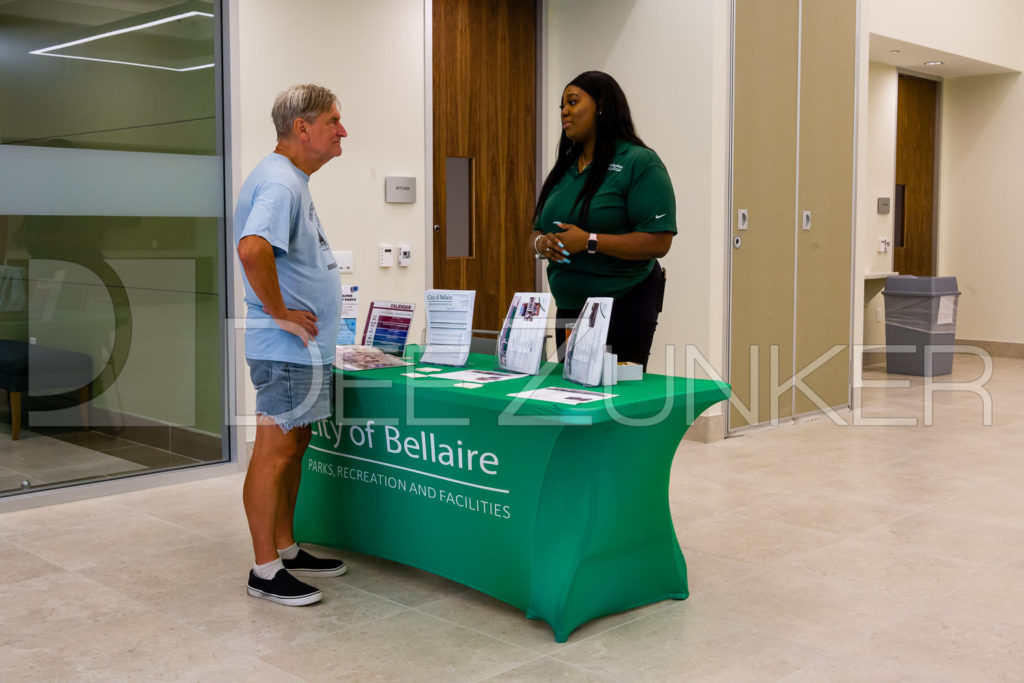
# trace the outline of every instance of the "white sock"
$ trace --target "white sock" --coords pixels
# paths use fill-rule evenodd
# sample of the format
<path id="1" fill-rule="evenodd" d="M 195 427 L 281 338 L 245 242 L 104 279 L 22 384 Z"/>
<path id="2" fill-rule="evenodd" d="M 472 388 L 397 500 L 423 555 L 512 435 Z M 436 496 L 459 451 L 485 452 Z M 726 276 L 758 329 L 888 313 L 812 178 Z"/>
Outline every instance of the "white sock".
<path id="1" fill-rule="evenodd" d="M 296 542 L 292 544 L 292 545 L 284 549 L 278 549 L 277 552 L 281 559 L 285 559 L 289 560 L 294 559 L 297 555 L 300 549 Z"/>
<path id="2" fill-rule="evenodd" d="M 262 564 L 255 564 L 253 567 L 253 571 L 257 577 L 266 580 L 272 580 L 279 570 L 285 569 L 282 560 L 279 558 L 266 563 Z"/>

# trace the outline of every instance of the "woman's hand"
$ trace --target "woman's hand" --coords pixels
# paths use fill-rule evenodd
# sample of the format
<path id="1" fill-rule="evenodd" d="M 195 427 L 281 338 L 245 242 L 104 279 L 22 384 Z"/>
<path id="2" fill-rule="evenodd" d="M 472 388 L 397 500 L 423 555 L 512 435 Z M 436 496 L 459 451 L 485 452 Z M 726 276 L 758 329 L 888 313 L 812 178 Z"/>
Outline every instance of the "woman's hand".
<path id="1" fill-rule="evenodd" d="M 546 259 L 553 263 L 569 263 L 569 253 L 565 247 L 564 243 L 554 233 L 542 233 L 535 231 L 533 244 L 536 251 L 541 257 Z"/>
<path id="2" fill-rule="evenodd" d="M 561 241 L 563 247 L 570 255 L 585 251 L 589 237 L 589 233 L 575 225 L 555 221 L 556 229 L 561 232 L 552 233 L 552 236 Z"/>

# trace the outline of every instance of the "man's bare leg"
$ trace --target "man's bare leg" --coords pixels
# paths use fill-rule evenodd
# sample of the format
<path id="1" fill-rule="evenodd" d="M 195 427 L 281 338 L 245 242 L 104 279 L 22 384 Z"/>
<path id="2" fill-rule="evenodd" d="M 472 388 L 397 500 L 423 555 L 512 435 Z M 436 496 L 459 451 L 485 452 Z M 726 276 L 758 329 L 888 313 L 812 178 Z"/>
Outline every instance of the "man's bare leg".
<path id="1" fill-rule="evenodd" d="M 307 426 L 283 432 L 273 419 L 260 416 L 253 454 L 249 464 L 243 490 L 243 500 L 252 539 L 256 564 L 265 564 L 278 558 L 277 549 L 287 547 L 294 542 L 291 527 L 298 484 L 301 473 L 302 456 L 311 437 L 311 428 Z"/>
<path id="2" fill-rule="evenodd" d="M 290 462 L 284 473 L 280 490 L 281 496 L 279 500 L 276 518 L 274 538 L 276 549 L 285 549 L 295 543 L 293 532 L 294 514 L 301 475 L 302 454 L 306 451 L 312 435 L 311 427 L 307 426 L 293 429 L 293 433 L 302 430 L 302 434 L 297 434 L 298 440 L 297 446 L 300 454 L 294 461 Z"/>

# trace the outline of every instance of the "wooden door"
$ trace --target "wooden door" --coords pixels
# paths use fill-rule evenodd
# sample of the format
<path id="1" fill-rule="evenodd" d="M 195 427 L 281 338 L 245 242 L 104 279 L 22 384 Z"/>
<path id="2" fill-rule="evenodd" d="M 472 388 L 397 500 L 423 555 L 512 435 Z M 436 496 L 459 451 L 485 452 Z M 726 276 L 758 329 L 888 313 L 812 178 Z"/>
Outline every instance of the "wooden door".
<path id="1" fill-rule="evenodd" d="M 856 0 L 802 3 L 798 202 L 800 210 L 796 260 L 795 368 L 803 386 L 794 392 L 794 416 L 848 404 L 850 393 L 851 263 L 853 239 L 855 91 L 856 87 Z M 803 222 L 805 211 L 809 213 L 809 230 Z"/>
<path id="2" fill-rule="evenodd" d="M 938 82 L 901 74 L 898 79 L 897 116 L 897 147 L 894 198 L 894 230 L 893 267 L 897 273 L 921 276 L 934 276 L 934 212 L 936 123 L 938 104 Z"/>
<path id="3" fill-rule="evenodd" d="M 729 415 L 729 431 L 756 424 L 771 423 L 815 410 L 848 404 L 853 190 L 856 0 L 822 2 L 735 0 L 732 226 L 729 378 L 733 391 Z"/>
<path id="4" fill-rule="evenodd" d="M 793 375 L 794 263 L 795 243 L 799 17 L 799 0 L 736 0 L 733 156 L 733 244 L 731 248 L 730 376 L 734 398 L 730 403 L 729 430 L 792 415 L 792 390 L 778 391 L 773 388 Z M 742 209 L 747 215 L 746 229 L 738 223 L 738 214 Z"/>
<path id="5" fill-rule="evenodd" d="M 533 291 L 536 270 L 529 243 L 536 188 L 536 3 L 513 0 L 433 0 L 433 166 L 434 186 L 433 287 L 477 290 L 473 328 L 498 330 L 514 291 Z"/>

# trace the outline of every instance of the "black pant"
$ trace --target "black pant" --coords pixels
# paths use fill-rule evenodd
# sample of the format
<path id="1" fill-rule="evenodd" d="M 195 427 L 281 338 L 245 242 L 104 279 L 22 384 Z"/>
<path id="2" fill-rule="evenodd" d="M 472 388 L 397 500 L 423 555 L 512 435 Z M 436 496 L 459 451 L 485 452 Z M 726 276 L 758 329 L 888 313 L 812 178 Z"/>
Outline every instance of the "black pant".
<path id="1" fill-rule="evenodd" d="M 658 317 L 663 305 L 666 279 L 664 271 L 656 261 L 650 274 L 634 288 L 614 301 L 609 327 L 607 343 L 611 348 L 611 352 L 617 354 L 619 362 L 633 362 L 642 364 L 646 371 Z M 566 309 L 558 307 L 556 311 L 555 339 L 558 349 L 559 362 L 564 362 L 564 351 L 566 336 L 565 324 L 574 324 L 582 309 Z"/>

